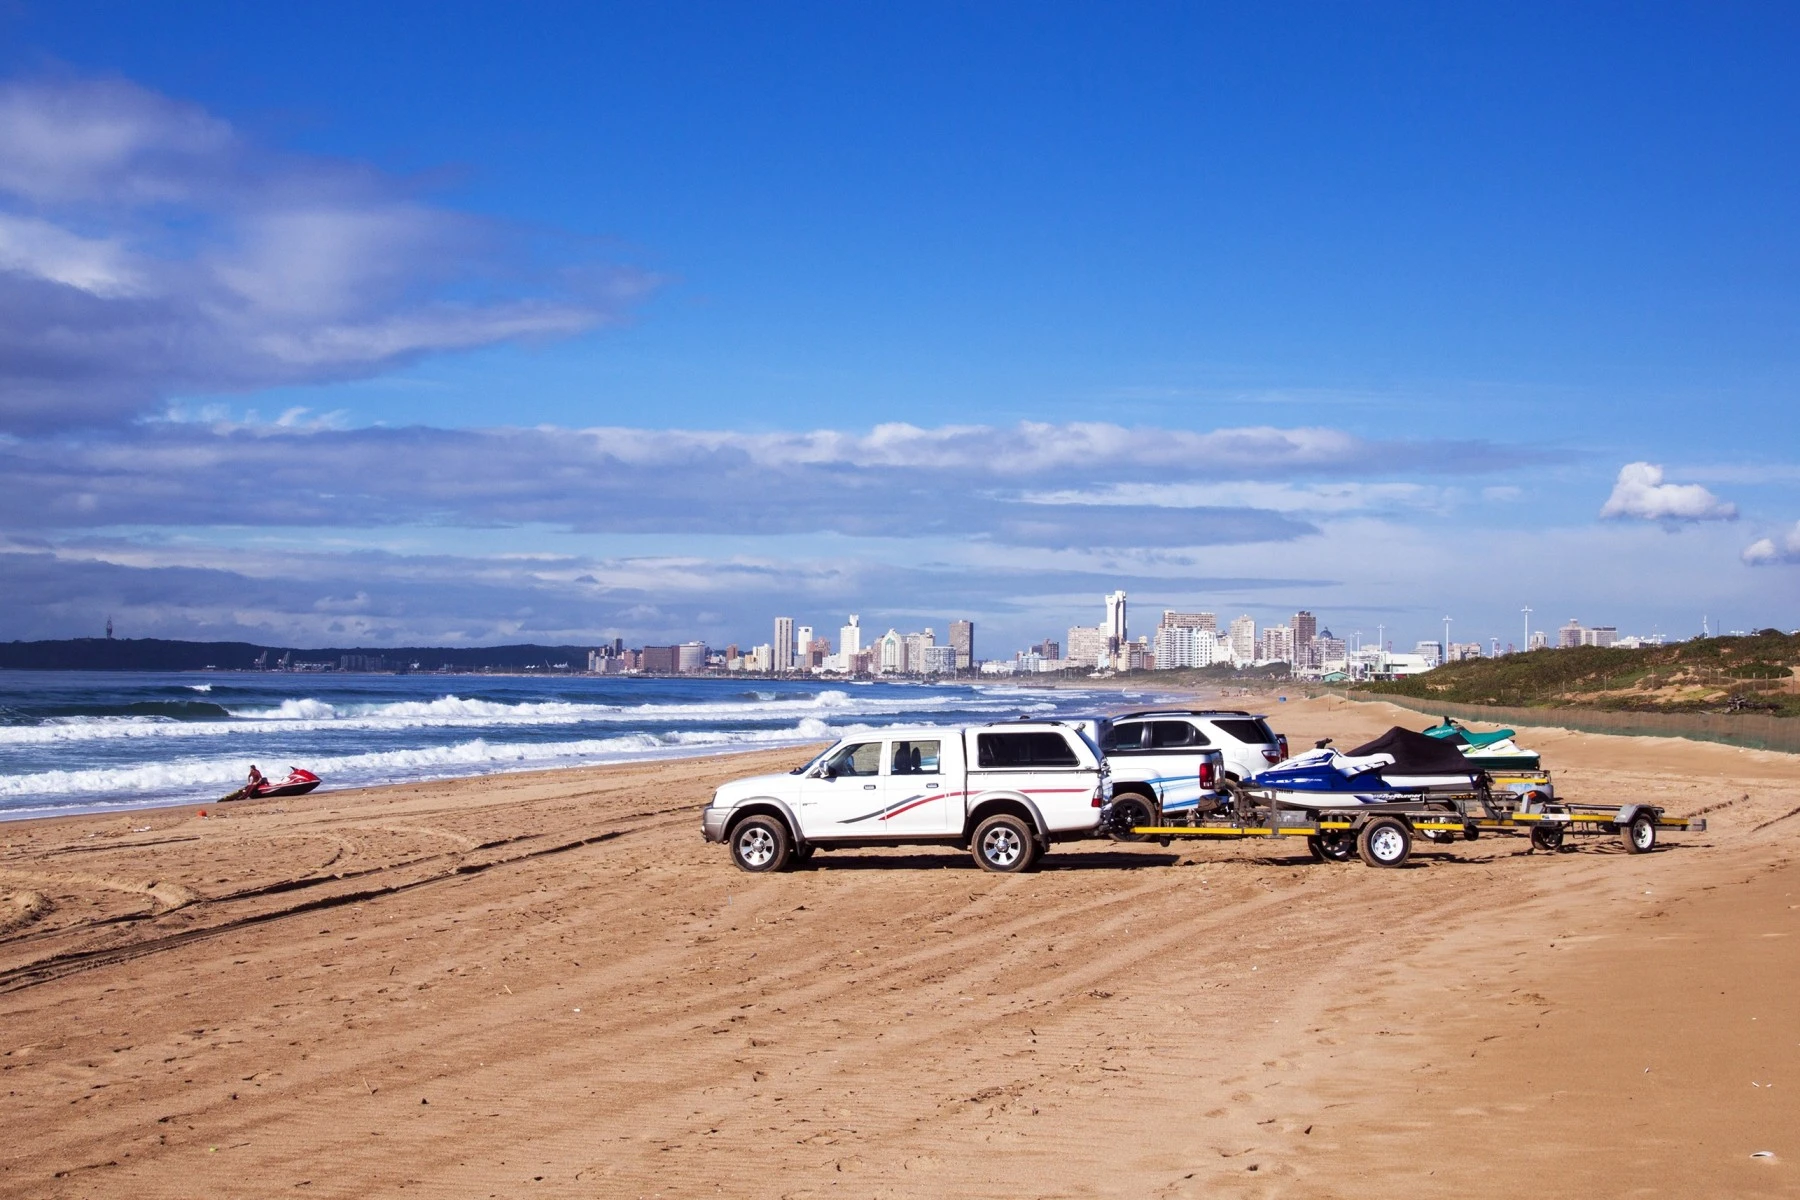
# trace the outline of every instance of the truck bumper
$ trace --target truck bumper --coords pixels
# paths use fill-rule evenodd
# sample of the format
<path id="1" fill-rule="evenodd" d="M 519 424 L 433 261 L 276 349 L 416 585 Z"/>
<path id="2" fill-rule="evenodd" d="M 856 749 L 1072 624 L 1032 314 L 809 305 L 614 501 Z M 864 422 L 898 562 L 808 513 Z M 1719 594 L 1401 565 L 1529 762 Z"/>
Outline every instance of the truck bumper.
<path id="1" fill-rule="evenodd" d="M 708 806 L 702 812 L 702 829 L 704 841 L 711 843 L 724 841 L 725 825 L 729 810 Z"/>

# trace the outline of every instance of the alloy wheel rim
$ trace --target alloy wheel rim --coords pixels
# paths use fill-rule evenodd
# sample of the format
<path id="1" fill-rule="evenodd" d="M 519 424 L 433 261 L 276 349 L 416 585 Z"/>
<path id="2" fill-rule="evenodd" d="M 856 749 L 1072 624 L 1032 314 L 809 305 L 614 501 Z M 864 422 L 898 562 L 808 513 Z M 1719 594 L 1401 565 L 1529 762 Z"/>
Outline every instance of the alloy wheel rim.
<path id="1" fill-rule="evenodd" d="M 984 856 L 992 863 L 1003 866 L 1011 866 L 1018 858 L 1022 848 L 1020 840 L 1012 830 L 1003 827 L 989 831 L 984 840 Z"/>
<path id="2" fill-rule="evenodd" d="M 774 840 L 767 830 L 758 827 L 747 831 L 739 837 L 739 849 L 741 855 L 748 865 L 761 866 L 772 860 L 774 853 Z"/>

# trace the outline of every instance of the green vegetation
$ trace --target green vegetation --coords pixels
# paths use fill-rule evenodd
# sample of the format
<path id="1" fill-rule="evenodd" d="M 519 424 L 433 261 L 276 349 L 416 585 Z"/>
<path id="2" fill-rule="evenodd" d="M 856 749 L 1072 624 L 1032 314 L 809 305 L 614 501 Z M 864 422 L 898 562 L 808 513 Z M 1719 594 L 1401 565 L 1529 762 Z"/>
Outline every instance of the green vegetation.
<path id="1" fill-rule="evenodd" d="M 1358 691 L 1464 703 L 1521 707 L 1574 707 L 1653 712 L 1757 712 L 1800 717 L 1800 689 L 1795 670 L 1800 664 L 1800 636 L 1767 629 L 1751 636 L 1704 638 L 1658 648 L 1622 649 L 1588 647 L 1542 651 L 1448 664 L 1425 674 L 1396 681 L 1359 685 Z"/>

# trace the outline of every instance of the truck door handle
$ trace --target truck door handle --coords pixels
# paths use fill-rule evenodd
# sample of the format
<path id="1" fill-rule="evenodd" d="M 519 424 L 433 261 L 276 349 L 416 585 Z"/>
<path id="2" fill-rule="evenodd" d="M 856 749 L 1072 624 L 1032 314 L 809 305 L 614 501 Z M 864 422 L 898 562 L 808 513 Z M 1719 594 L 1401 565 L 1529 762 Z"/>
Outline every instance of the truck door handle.
<path id="1" fill-rule="evenodd" d="M 940 785 L 937 783 L 928 783 L 924 786 L 928 789 L 937 789 Z"/>
<path id="2" fill-rule="evenodd" d="M 872 784 L 863 785 L 864 790 L 876 790 L 878 785 Z"/>

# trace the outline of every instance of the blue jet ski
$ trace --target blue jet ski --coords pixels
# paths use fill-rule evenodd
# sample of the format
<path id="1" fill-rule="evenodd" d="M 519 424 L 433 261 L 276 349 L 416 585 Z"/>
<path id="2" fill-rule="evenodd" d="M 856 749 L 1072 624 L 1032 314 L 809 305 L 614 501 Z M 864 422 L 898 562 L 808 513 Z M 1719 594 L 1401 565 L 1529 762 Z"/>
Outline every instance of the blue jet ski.
<path id="1" fill-rule="evenodd" d="M 1345 753 L 1323 744 L 1255 775 L 1247 781 L 1249 786 L 1270 794 L 1269 798 L 1286 805 L 1314 808 L 1333 808 L 1471 792 L 1478 788 L 1482 771 L 1465 757 L 1457 747 L 1442 740 L 1396 726 L 1378 738 Z"/>

